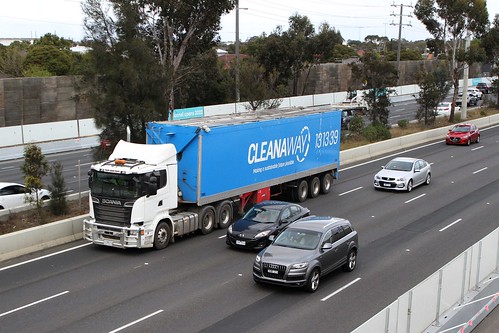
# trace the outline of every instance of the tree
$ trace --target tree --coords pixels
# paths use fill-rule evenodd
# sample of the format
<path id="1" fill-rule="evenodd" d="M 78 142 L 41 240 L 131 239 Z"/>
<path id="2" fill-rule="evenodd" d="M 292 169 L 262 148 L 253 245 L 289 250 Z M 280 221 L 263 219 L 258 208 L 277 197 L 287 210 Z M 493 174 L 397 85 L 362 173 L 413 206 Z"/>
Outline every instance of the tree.
<path id="1" fill-rule="evenodd" d="M 319 26 L 318 31 L 316 35 L 312 37 L 310 46 L 315 57 L 317 55 L 320 62 L 331 62 L 335 61 L 335 58 L 342 58 L 341 56 L 337 56 L 336 51 L 336 46 L 343 44 L 343 39 L 340 33 L 333 29 L 326 21 Z"/>
<path id="2" fill-rule="evenodd" d="M 397 82 L 397 69 L 390 63 L 382 58 L 377 54 L 368 51 L 360 60 L 360 64 L 353 63 L 351 66 L 353 75 L 357 80 L 357 84 L 358 88 L 367 90 L 364 94 L 364 99 L 368 105 L 368 110 L 369 118 L 373 125 L 381 124 L 388 127 L 388 117 L 389 113 L 388 108 L 391 104 L 389 97 L 390 87 L 393 87 Z"/>
<path id="3" fill-rule="evenodd" d="M 216 32 L 220 29 L 220 17 L 231 10 L 235 5 L 235 0 L 170 1 L 156 0 L 114 0 L 110 1 L 96 0 L 86 0 L 82 5 L 82 9 L 85 15 L 84 24 L 87 36 L 93 40 L 93 46 L 98 45 L 99 49 L 94 53 L 102 55 L 109 51 L 114 57 L 115 66 L 123 62 L 135 65 L 140 65 L 140 58 L 130 56 L 134 54 L 142 53 L 146 58 L 145 66 L 151 69 L 146 76 L 137 75 L 142 73 L 131 68 L 126 72 L 134 72 L 138 82 L 144 83 L 147 88 L 153 87 L 154 91 L 161 90 L 163 103 L 148 103 L 147 107 L 156 107 L 152 113 L 161 112 L 164 118 L 171 119 L 173 115 L 175 89 L 180 83 L 183 78 L 177 74 L 185 58 L 193 57 L 197 54 L 201 53 L 215 45 Z M 100 89 L 105 92 L 107 85 L 123 85 L 123 82 L 116 76 Z M 130 61 L 120 60 L 118 56 L 129 57 Z M 135 116 L 144 109 L 139 110 L 133 110 Z M 99 67 L 100 71 L 95 72 L 106 72 L 105 68 Z M 136 48 L 144 48 L 140 53 Z M 142 104 L 140 99 L 136 103 Z"/>
<path id="4" fill-rule="evenodd" d="M 416 100 L 420 106 L 416 114 L 416 118 L 419 120 L 424 119 L 424 124 L 427 125 L 433 123 L 437 114 L 436 109 L 439 103 L 442 102 L 447 95 L 451 87 L 451 83 L 449 81 L 450 77 L 448 67 L 445 63 L 441 62 L 430 72 L 425 70 L 423 66 L 422 67 L 417 78 L 420 89 L 419 96 Z"/>
<path id="5" fill-rule="evenodd" d="M 48 173 L 49 169 L 48 163 L 40 148 L 33 144 L 27 144 L 24 149 L 24 161 L 21 166 L 21 170 L 24 175 L 24 183 L 26 187 L 31 193 L 35 194 L 35 198 L 34 203 L 36 207 L 37 219 L 41 222 L 42 214 L 41 210 L 42 208 L 42 202 L 38 195 L 39 190 L 43 188 L 42 178 Z"/>
<path id="6" fill-rule="evenodd" d="M 14 42 L 7 46 L 0 45 L 0 73 L 1 73 L 15 77 L 23 77 L 23 63 L 27 53 L 27 50 L 30 45 L 28 42 Z"/>
<path id="7" fill-rule="evenodd" d="M 488 14 L 485 1 L 481 0 L 418 0 L 414 12 L 416 16 L 426 27 L 429 33 L 438 41 L 443 41 L 443 45 L 447 50 L 451 63 L 451 70 L 454 89 L 453 100 L 449 122 L 453 122 L 454 118 L 454 106 L 457 99 L 460 75 L 465 63 L 471 64 L 477 60 L 471 57 L 471 53 L 460 50 L 464 39 L 468 33 L 477 36 L 482 35 L 485 31 L 488 21 Z M 447 36 L 450 38 L 450 45 L 446 44 Z M 437 42 L 433 45 L 442 45 L 441 43 Z"/>
<path id="8" fill-rule="evenodd" d="M 277 86 L 277 74 L 265 75 L 265 68 L 261 65 L 259 65 L 255 59 L 250 58 L 242 60 L 240 71 L 240 91 L 242 100 L 247 101 L 250 110 L 255 111 L 263 109 L 277 108 L 281 102 L 280 96 L 282 96 L 282 91 L 285 88 Z"/>
<path id="9" fill-rule="evenodd" d="M 481 40 L 482 47 L 484 48 L 486 56 L 488 61 L 493 64 L 494 68 L 492 71 L 491 75 L 495 76 L 499 75 L 499 14 L 495 16 L 492 26 L 490 28 Z M 498 101 L 499 101 L 499 81 L 497 78 L 493 83 Z"/>
<path id="10" fill-rule="evenodd" d="M 48 185 L 48 189 L 51 193 L 51 198 L 49 202 L 49 207 L 51 212 L 55 215 L 65 215 L 68 211 L 68 207 L 66 197 L 67 189 L 64 178 L 63 173 L 63 165 L 58 161 L 52 164 L 51 173 L 51 177 L 52 181 L 51 185 Z"/>

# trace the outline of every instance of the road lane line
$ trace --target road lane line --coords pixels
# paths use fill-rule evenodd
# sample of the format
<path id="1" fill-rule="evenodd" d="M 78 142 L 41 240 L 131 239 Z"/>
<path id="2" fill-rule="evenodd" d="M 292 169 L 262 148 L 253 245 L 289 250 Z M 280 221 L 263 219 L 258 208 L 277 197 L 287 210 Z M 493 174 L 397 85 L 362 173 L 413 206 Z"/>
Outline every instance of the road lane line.
<path id="1" fill-rule="evenodd" d="M 409 200 L 405 201 L 405 203 L 409 203 L 420 198 L 425 196 L 427 194 L 425 193 L 423 194 L 422 194 Z"/>
<path id="2" fill-rule="evenodd" d="M 92 245 L 92 243 L 87 243 L 71 248 L 70 248 L 63 250 L 50 254 L 36 258 L 25 261 L 15 264 L 1 268 L 0 267 L 0 271 L 3 271 L 9 269 L 26 264 L 40 260 L 66 252 L 81 248 L 87 246 Z"/>
<path id="3" fill-rule="evenodd" d="M 218 239 L 221 239 L 226 238 L 227 235 L 225 234 L 222 236 L 218 237 Z"/>
<path id="4" fill-rule="evenodd" d="M 16 167 L 14 166 L 8 166 L 6 167 L 2 167 L 1 170 L 4 170 L 13 169 Z"/>
<path id="5" fill-rule="evenodd" d="M 58 294 L 51 296 L 45 298 L 17 308 L 0 314 L 0 317 L 13 313 L 32 306 L 49 300 L 63 295 L 69 293 L 69 291 L 65 291 Z"/>
<path id="6" fill-rule="evenodd" d="M 139 319 L 135 321 L 118 328 L 109 332 L 109 333 L 113 333 L 118 332 L 129 327 L 134 325 L 142 321 L 160 313 L 164 311 L 164 310 L 161 309 L 144 317 L 140 318 Z"/>
<path id="7" fill-rule="evenodd" d="M 484 146 L 481 146 L 471 149 L 473 151 L 478 150 L 484 148 Z"/>
<path id="8" fill-rule="evenodd" d="M 346 285 L 339 289 L 327 296 L 321 299 L 321 301 L 325 301 L 331 297 L 335 295 L 352 285 L 362 279 L 360 277 L 352 281 Z"/>
<path id="9" fill-rule="evenodd" d="M 476 174 L 483 171 L 488 169 L 488 167 L 484 167 L 484 168 L 478 170 L 472 173 L 475 174 Z"/>
<path id="10" fill-rule="evenodd" d="M 351 193 L 352 192 L 362 189 L 364 187 L 359 187 L 354 189 L 338 194 L 340 195 L 337 196 L 340 196 Z"/>
<path id="11" fill-rule="evenodd" d="M 461 221 L 462 220 L 461 218 L 455 221 L 443 228 L 439 230 L 441 232 L 452 226 L 457 223 Z"/>

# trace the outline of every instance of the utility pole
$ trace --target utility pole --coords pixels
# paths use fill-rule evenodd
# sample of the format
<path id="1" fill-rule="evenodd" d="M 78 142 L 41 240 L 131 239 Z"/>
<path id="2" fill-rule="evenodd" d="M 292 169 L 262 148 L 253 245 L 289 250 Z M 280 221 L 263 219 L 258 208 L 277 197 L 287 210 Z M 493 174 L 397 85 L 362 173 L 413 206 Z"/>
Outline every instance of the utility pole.
<path id="1" fill-rule="evenodd" d="M 236 0 L 236 33 L 235 48 L 236 58 L 235 79 L 235 88 L 236 102 L 240 102 L 239 78 L 240 56 L 240 50 L 239 29 L 239 0 Z"/>
<path id="2" fill-rule="evenodd" d="M 403 16 L 412 17 L 412 15 L 403 15 L 403 10 L 404 6 L 407 7 L 412 8 L 412 5 L 405 5 L 403 4 L 397 5 L 394 3 L 390 6 L 395 7 L 400 6 L 399 22 L 398 24 L 393 22 L 389 25 L 398 25 L 399 27 L 398 40 L 397 61 L 397 71 L 400 75 L 400 62 L 401 44 L 401 40 L 402 26 L 406 25 L 407 26 L 413 26 L 409 23 L 410 24 L 403 24 Z M 397 16 L 397 14 L 393 13 L 392 12 L 391 16 Z"/>
<path id="3" fill-rule="evenodd" d="M 463 71 L 463 91 L 462 95 L 461 114 L 461 119 L 464 120 L 467 118 L 467 109 L 468 91 L 467 93 L 468 83 L 469 71 L 469 67 L 468 63 L 465 63 Z M 467 53 L 470 47 L 470 35 L 468 34 L 465 41 L 465 50 Z"/>

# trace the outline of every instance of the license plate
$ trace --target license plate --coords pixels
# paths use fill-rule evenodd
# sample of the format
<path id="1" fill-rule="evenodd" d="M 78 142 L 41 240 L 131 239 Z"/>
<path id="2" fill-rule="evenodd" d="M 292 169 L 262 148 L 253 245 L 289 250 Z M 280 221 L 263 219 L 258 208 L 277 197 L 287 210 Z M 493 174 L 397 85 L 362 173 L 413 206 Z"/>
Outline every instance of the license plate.
<path id="1" fill-rule="evenodd" d="M 278 274 L 278 271 L 277 270 L 269 269 L 268 272 L 270 274 Z"/>
<path id="2" fill-rule="evenodd" d="M 246 242 L 245 241 L 237 240 L 236 241 L 236 245 L 238 245 L 245 246 L 246 244 Z"/>
<path id="3" fill-rule="evenodd" d="M 107 246 L 112 246 L 112 241 L 106 240 L 104 240 L 104 245 Z"/>
<path id="4" fill-rule="evenodd" d="M 383 186 L 386 187 L 391 187 L 391 184 L 387 183 L 384 183 Z"/>

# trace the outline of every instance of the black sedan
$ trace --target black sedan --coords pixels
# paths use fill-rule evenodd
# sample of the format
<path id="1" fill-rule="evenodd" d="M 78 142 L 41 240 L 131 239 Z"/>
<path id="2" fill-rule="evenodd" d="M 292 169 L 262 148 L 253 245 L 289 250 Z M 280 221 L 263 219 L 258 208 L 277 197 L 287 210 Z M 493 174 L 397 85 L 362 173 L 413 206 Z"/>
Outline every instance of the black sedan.
<path id="1" fill-rule="evenodd" d="M 270 244 L 269 236 L 278 234 L 282 231 L 292 222 L 309 215 L 310 210 L 297 204 L 280 201 L 264 201 L 252 207 L 243 217 L 228 228 L 227 232 L 226 243 L 232 247 L 250 249 L 260 249 L 264 248 Z"/>

